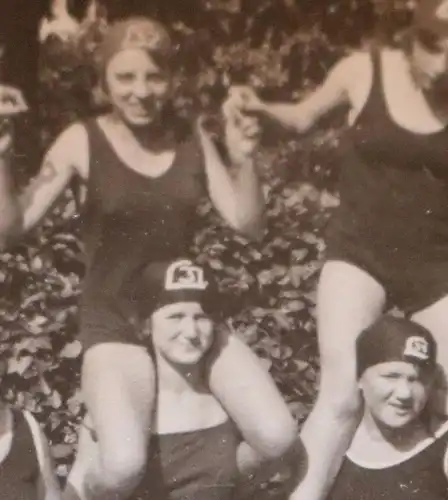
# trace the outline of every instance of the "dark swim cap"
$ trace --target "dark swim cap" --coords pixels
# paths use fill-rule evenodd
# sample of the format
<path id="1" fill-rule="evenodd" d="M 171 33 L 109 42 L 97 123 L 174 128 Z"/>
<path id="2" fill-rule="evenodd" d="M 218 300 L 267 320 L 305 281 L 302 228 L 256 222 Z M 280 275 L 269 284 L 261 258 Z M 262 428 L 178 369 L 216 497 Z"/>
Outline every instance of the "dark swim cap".
<path id="1" fill-rule="evenodd" d="M 419 0 L 415 8 L 414 15 L 414 25 L 415 29 L 428 32 L 439 37 L 448 37 L 448 0 Z"/>
<path id="2" fill-rule="evenodd" d="M 375 365 L 391 361 L 403 361 L 435 368 L 437 351 L 436 343 L 431 333 L 421 325 L 407 319 L 384 315 L 359 335 L 356 342 L 357 376 L 361 377 L 366 369 Z"/>
<path id="3" fill-rule="evenodd" d="M 140 313 L 143 318 L 148 318 L 158 309 L 166 305 L 182 302 L 198 302 L 206 313 L 212 314 L 218 309 L 219 299 L 219 294 L 217 285 L 209 271 L 187 259 L 180 259 L 172 262 L 153 262 L 144 269 L 135 290 L 134 298 L 137 302 Z"/>
<path id="4" fill-rule="evenodd" d="M 164 26 L 160 23 L 154 20 L 143 17 L 132 17 L 127 19 L 118 21 L 110 25 L 102 41 L 97 50 L 97 63 L 101 72 L 105 70 L 110 60 L 118 53 L 123 50 L 130 49 L 142 49 L 147 51 L 150 55 L 154 56 L 158 63 L 162 62 L 166 63 L 170 58 L 172 54 L 172 44 L 170 36 Z"/>

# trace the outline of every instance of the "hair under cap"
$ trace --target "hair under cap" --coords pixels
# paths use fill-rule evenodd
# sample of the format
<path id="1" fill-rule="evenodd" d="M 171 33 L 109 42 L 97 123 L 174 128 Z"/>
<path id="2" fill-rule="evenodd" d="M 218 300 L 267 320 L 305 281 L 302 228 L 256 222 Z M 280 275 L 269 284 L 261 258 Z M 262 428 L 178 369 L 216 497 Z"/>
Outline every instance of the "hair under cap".
<path id="1" fill-rule="evenodd" d="M 361 333 L 356 341 L 357 375 L 359 379 L 367 368 L 382 363 L 392 361 L 404 361 L 435 368 L 437 354 L 436 343 L 432 335 L 427 329 L 416 323 L 407 319 L 384 315 Z"/>
<path id="2" fill-rule="evenodd" d="M 427 31 L 441 37 L 448 37 L 448 0 L 419 0 L 416 5 L 414 13 L 414 27 L 418 30 Z"/>
<path id="3" fill-rule="evenodd" d="M 208 270 L 194 263 L 188 259 L 180 259 L 172 262 L 153 262 L 144 269 L 136 288 L 135 297 L 142 317 L 147 318 L 153 314 L 156 310 L 166 305 L 182 302 L 195 302 L 200 303 L 205 313 L 213 314 L 217 309 L 217 304 L 219 300 L 219 293 L 216 283 Z"/>
<path id="4" fill-rule="evenodd" d="M 97 50 L 97 62 L 101 71 L 104 71 L 111 59 L 118 53 L 123 50 L 130 49 L 142 49 L 155 56 L 160 60 L 166 62 L 172 56 L 172 44 L 170 36 L 164 26 L 160 23 L 154 20 L 143 17 L 132 17 L 127 19 L 114 22 L 109 27 L 102 41 Z"/>

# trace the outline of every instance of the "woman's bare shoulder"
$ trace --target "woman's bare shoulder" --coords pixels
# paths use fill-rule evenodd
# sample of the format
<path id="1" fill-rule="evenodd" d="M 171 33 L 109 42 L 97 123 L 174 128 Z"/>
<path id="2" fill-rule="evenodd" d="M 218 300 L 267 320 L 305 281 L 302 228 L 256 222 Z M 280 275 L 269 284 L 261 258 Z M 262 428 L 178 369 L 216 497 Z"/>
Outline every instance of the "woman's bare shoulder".
<path id="1" fill-rule="evenodd" d="M 88 141 L 88 133 L 84 122 L 78 121 L 67 126 L 57 137 L 48 151 L 47 156 L 52 158 L 55 164 L 68 164 L 75 168 L 80 176 L 84 178 L 88 177 L 89 154 Z"/>
<path id="2" fill-rule="evenodd" d="M 329 80 L 334 82 L 339 86 L 349 90 L 355 85 L 369 77 L 371 69 L 371 58 L 369 52 L 366 50 L 358 50 L 350 53 L 344 56 L 334 65 L 329 74 Z"/>

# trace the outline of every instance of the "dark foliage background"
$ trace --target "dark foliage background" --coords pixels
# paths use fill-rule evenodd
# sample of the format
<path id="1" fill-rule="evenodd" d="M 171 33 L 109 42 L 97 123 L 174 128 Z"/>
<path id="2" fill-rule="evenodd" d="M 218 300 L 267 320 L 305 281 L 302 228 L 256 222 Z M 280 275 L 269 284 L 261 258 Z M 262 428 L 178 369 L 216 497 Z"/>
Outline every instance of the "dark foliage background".
<path id="1" fill-rule="evenodd" d="M 207 203 L 201 207 L 203 226 L 193 247 L 200 260 L 206 261 L 217 271 L 223 291 L 238 299 L 240 306 L 229 322 L 237 334 L 242 336 L 264 360 L 298 420 L 302 422 L 308 413 L 315 397 L 319 374 L 314 315 L 316 282 L 324 249 L 322 232 L 327 219 L 338 200 L 336 189 L 338 136 L 341 130 L 341 117 L 336 116 L 305 137 L 293 137 L 268 124 L 258 162 L 268 203 L 268 231 L 263 243 L 250 244 L 221 225 Z M 183 0 L 176 2 L 154 1 L 141 3 L 148 13 L 165 22 L 173 31 L 178 48 L 178 95 L 175 105 L 187 116 L 194 116 L 201 110 L 215 113 L 230 83 L 251 83 L 268 99 L 297 99 L 322 80 L 330 66 L 346 52 L 379 37 L 390 43 L 407 24 L 413 4 L 404 0 Z M 78 237 L 78 223 L 82 186 L 72 184 L 50 218 L 19 246 L 0 256 L 1 355 L 5 372 L 2 384 L 4 396 L 13 403 L 31 409 L 42 424 L 51 442 L 60 475 L 64 476 L 71 462 L 82 408 L 79 392 L 80 347 L 76 340 L 77 324 L 77 300 L 83 274 L 82 247 Z M 42 141 L 45 146 L 70 122 L 95 112 L 95 80 L 91 65 L 94 50 L 108 19 L 139 11 L 138 2 L 103 0 L 104 17 L 82 25 L 80 38 L 66 43 L 50 38 L 42 48 L 40 67 L 40 107 Z"/>

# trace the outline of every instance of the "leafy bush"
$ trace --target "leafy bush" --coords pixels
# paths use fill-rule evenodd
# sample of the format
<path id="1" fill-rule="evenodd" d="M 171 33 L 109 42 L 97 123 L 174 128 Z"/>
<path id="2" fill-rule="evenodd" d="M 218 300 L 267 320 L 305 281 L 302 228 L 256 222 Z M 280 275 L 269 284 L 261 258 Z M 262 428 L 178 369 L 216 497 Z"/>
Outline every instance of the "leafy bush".
<path id="1" fill-rule="evenodd" d="M 316 282 L 324 249 L 322 233 L 332 207 L 337 204 L 335 155 L 340 127 L 333 122 L 302 138 L 291 138 L 270 128 L 258 160 L 267 199 L 268 231 L 263 243 L 251 244 L 222 226 L 207 202 L 201 207 L 202 227 L 193 246 L 199 260 L 206 261 L 214 268 L 229 302 L 236 297 L 240 308 L 234 309 L 229 324 L 263 358 L 299 421 L 303 421 L 314 402 L 319 374 L 314 315 Z M 250 82 L 268 99 L 295 99 L 323 79 L 328 68 L 343 54 L 378 32 L 390 41 L 406 25 L 412 6 L 402 0 L 281 1 L 275 2 L 257 0 L 232 3 L 232 8 L 225 10 L 225 2 L 206 0 L 197 3 L 197 9 L 184 9 L 181 2 L 168 9 L 169 2 L 151 2 L 152 13 L 171 26 L 179 49 L 177 106 L 192 117 L 201 110 L 215 112 L 230 83 Z M 51 217 L 22 244 L 0 257 L 2 358 L 7 364 L 2 386 L 5 397 L 13 403 L 30 408 L 43 424 L 63 476 L 72 459 L 77 425 L 83 413 L 79 391 L 80 347 L 77 341 L 77 301 L 83 276 L 82 247 L 78 235 L 79 199 L 83 188 L 76 184 L 70 187 Z M 43 47 L 40 73 L 41 91 L 42 141 L 47 146 L 58 132 L 69 123 L 96 111 L 94 99 L 95 76 L 92 66 L 94 49 L 107 23 L 105 18 L 84 27 L 80 40 L 64 43 L 51 39 Z"/>

